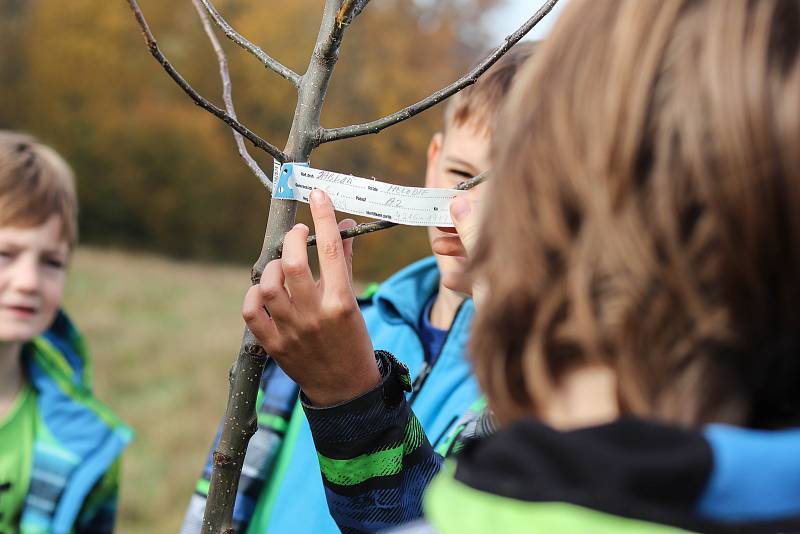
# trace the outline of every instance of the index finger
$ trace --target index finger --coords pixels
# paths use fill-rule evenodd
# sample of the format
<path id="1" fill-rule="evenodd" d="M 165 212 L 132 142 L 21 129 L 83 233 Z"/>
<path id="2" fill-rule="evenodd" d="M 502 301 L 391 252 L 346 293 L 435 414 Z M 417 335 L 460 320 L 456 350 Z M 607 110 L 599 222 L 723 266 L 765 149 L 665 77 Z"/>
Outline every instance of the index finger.
<path id="1" fill-rule="evenodd" d="M 320 276 L 325 284 L 337 289 L 349 289 L 350 286 L 346 261 L 344 254 L 342 241 L 331 200 L 325 192 L 318 189 L 311 192 L 310 199 L 311 211 L 317 238 L 317 246 L 320 268 Z"/>

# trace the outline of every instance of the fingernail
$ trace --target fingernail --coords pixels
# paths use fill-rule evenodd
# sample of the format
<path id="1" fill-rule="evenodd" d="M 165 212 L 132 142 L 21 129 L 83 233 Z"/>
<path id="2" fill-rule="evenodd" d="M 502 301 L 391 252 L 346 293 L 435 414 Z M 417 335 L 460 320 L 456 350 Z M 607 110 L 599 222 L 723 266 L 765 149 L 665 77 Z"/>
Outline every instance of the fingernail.
<path id="1" fill-rule="evenodd" d="M 470 202 L 467 198 L 463 197 L 455 197 L 451 202 L 450 211 L 452 217 L 455 222 L 459 222 L 468 216 L 471 212 L 471 206 Z"/>
<path id="2" fill-rule="evenodd" d="M 325 200 L 325 194 L 322 190 L 316 189 L 311 192 L 310 197 L 311 202 L 317 205 L 323 204 Z"/>
<path id="3" fill-rule="evenodd" d="M 302 223 L 297 223 L 293 228 L 293 230 L 308 230 L 308 226 Z"/>

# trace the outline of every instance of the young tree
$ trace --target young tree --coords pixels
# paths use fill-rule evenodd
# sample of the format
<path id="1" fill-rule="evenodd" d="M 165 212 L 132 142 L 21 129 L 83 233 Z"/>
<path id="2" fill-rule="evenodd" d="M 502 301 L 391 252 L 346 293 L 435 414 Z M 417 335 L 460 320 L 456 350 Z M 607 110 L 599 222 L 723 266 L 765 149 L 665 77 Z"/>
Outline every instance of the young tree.
<path id="1" fill-rule="evenodd" d="M 378 132 L 408 119 L 438 104 L 474 82 L 505 53 L 528 33 L 554 6 L 558 0 L 548 0 L 515 32 L 461 78 L 418 102 L 389 115 L 366 123 L 327 129 L 320 124 L 320 115 L 345 32 L 367 6 L 370 0 L 325 0 L 319 32 L 306 72 L 301 75 L 284 66 L 239 33 L 226 21 L 209 0 L 193 0 L 218 59 L 223 85 L 224 109 L 217 106 L 198 93 L 179 73 L 161 51 L 136 0 L 126 0 L 140 26 L 150 52 L 168 74 L 198 105 L 229 125 L 233 130 L 239 152 L 246 164 L 270 192 L 273 185 L 269 177 L 248 153 L 245 140 L 271 155 L 277 163 L 308 162 L 312 151 L 322 144 Z M 237 358 L 229 373 L 230 390 L 220 440 L 214 454 L 214 467 L 203 524 L 203 534 L 232 534 L 231 521 L 236 491 L 248 442 L 256 428 L 255 405 L 260 378 L 268 356 L 250 331 L 245 327 Z M 282 151 L 238 120 L 231 95 L 231 84 L 225 55 L 211 25 L 211 21 L 230 39 L 296 88 L 297 101 L 287 142 Z M 258 283 L 264 268 L 270 261 L 279 257 L 283 236 L 294 224 L 297 206 L 295 201 L 273 198 L 270 205 L 266 230 L 260 254 L 251 271 L 251 283 Z M 391 226 L 386 223 L 367 223 L 347 232 L 348 237 Z M 465 186 L 475 185 L 482 176 Z"/>

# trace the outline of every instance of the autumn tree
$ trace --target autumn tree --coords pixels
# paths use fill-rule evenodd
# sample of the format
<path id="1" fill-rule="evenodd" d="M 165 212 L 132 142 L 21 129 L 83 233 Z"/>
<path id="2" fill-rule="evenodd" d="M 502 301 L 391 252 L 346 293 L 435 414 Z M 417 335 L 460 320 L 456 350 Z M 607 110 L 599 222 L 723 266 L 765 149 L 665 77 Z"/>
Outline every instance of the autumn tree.
<path id="1" fill-rule="evenodd" d="M 175 68 L 160 48 L 136 0 L 126 0 L 142 30 L 149 50 L 167 73 L 193 101 L 232 128 L 241 156 L 263 184 L 271 190 L 274 184 L 248 152 L 246 142 L 267 153 L 279 163 L 310 161 L 311 153 L 321 145 L 376 133 L 417 115 L 441 102 L 472 83 L 530 30 L 558 1 L 547 0 L 533 16 L 463 77 L 418 102 L 405 107 L 400 103 L 388 102 L 388 110 L 377 110 L 383 117 L 348 126 L 328 128 L 321 125 L 323 107 L 345 34 L 368 5 L 370 0 L 325 0 L 319 31 L 305 71 L 301 74 L 279 62 L 235 30 L 209 0 L 193 0 L 217 55 L 224 89 L 224 106 L 218 106 L 201 95 Z M 268 356 L 250 331 L 245 328 L 237 358 L 230 372 L 229 397 L 220 438 L 214 454 L 214 466 L 203 525 L 203 533 L 232 533 L 231 523 L 236 490 L 248 442 L 256 427 L 255 403 L 261 375 Z M 211 27 L 211 21 L 224 34 L 252 55 L 268 69 L 282 78 L 296 90 L 296 105 L 283 150 L 261 137 L 237 118 L 232 96 L 226 56 Z M 294 224 L 297 210 L 297 201 L 272 197 L 267 224 L 260 254 L 251 271 L 251 283 L 257 284 L 268 262 L 279 257 L 283 237 Z M 325 116 L 346 117 L 346 109 L 358 107 L 358 91 L 350 86 L 350 100 L 343 103 L 341 109 Z M 403 83 L 402 77 L 392 77 L 391 72 L 372 83 L 377 91 L 387 84 Z M 357 69 L 347 77 L 368 79 L 375 74 Z M 381 31 L 391 32 L 392 24 Z"/>
<path id="2" fill-rule="evenodd" d="M 231 149 L 228 126 L 190 106 L 147 54 L 141 54 L 141 39 L 131 28 L 131 17 L 124 4 L 116 2 L 37 0 L 0 0 L 0 127 L 31 131 L 64 154 L 74 167 L 79 181 L 82 243 L 151 251 L 180 258 L 244 263 L 252 261 L 252 251 L 260 245 L 268 196 Z M 440 1 L 384 0 L 372 3 L 349 31 L 321 119 L 330 125 L 362 122 L 397 109 L 459 76 L 492 41 L 481 29 L 480 14 L 503 0 L 456 0 Z M 320 147 L 314 153 L 315 165 L 417 186 L 424 171 L 424 151 L 432 131 L 440 126 L 439 114 L 431 111 L 384 134 Z M 229 23 L 297 72 L 304 68 L 318 29 L 319 0 L 299 0 L 277 3 L 254 0 L 220 0 L 215 4 Z M 164 52 L 199 92 L 212 96 L 220 90 L 215 57 L 190 2 L 139 0 Z M 237 109 L 266 138 L 283 143 L 290 128 L 296 90 L 224 37 L 221 46 L 227 52 Z M 362 280 L 382 279 L 397 266 L 420 258 L 428 248 L 425 231 L 406 227 L 387 236 L 377 235 L 360 243 L 360 256 L 355 275 Z M 253 157 L 266 169 L 272 164 L 267 155 L 255 150 Z M 307 209 L 300 207 L 297 218 L 307 222 Z M 86 20 L 92 20 L 92 32 L 85 32 Z"/>

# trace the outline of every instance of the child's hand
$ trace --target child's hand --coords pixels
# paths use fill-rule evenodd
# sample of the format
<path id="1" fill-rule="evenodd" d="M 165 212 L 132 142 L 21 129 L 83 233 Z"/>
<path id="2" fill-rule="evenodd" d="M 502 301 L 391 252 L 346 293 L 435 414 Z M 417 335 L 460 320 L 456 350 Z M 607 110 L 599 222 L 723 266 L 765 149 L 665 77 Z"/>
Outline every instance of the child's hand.
<path id="1" fill-rule="evenodd" d="M 315 227 L 321 279 L 316 283 L 309 268 L 306 241 L 309 231 L 307 226 L 300 223 L 285 235 L 282 259 L 271 261 L 264 270 L 260 283 L 248 290 L 243 307 L 243 316 L 248 326 L 265 349 L 300 387 L 312 403 L 321 406 L 329 406 L 353 399 L 375 387 L 381 381 L 371 342 L 352 289 L 352 238 L 342 242 L 338 231 L 356 224 L 348 219 L 337 225 L 332 204 L 324 192 L 316 190 L 311 193 L 311 210 Z"/>

